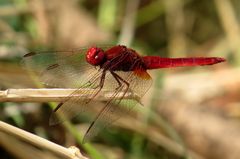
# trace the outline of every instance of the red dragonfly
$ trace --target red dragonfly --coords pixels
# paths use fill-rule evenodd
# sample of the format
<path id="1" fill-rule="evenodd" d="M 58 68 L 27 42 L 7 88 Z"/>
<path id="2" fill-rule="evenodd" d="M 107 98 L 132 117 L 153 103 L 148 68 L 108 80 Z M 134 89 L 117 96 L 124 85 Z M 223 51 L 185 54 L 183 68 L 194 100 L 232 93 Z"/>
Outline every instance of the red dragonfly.
<path id="1" fill-rule="evenodd" d="M 124 98 L 127 93 L 134 93 L 140 98 L 147 92 L 151 85 L 152 81 L 151 77 L 146 70 L 154 69 L 186 66 L 196 66 L 211 65 L 225 61 L 225 58 L 213 57 L 174 58 L 164 58 L 157 56 L 141 56 L 134 50 L 123 45 L 119 45 L 104 49 L 99 47 L 91 47 L 88 49 L 81 49 L 69 51 L 47 52 L 31 52 L 23 56 L 26 66 L 37 72 L 41 80 L 47 85 L 63 88 L 78 88 L 69 95 L 67 99 L 58 104 L 50 118 L 50 124 L 56 124 L 63 121 L 55 116 L 59 112 L 69 119 L 90 109 L 90 105 L 94 103 L 98 97 L 100 91 L 107 91 L 112 92 L 111 96 L 105 101 L 104 106 L 96 116 L 87 131 L 84 137 L 84 141 L 94 136 L 102 129 L 110 125 L 128 111 L 132 109 L 138 102 L 134 100 Z M 126 109 L 120 109 L 117 105 L 121 105 L 128 108 Z M 78 95 L 80 92 L 87 95 L 83 97 Z M 91 88 L 90 94 L 88 89 L 84 92 L 85 88 Z"/>

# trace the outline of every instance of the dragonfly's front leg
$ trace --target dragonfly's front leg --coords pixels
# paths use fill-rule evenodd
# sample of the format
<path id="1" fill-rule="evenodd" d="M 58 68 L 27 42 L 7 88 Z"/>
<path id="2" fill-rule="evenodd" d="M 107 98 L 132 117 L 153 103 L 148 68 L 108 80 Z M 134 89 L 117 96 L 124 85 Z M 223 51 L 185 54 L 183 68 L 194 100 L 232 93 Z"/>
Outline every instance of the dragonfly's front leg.
<path id="1" fill-rule="evenodd" d="M 99 76 L 103 76 L 101 75 L 103 74 L 100 75 L 98 72 L 97 74 L 90 78 L 86 83 L 82 85 L 82 88 L 90 88 L 90 87 L 94 89 L 98 89 L 96 88 L 100 87 L 100 83 L 96 84 L 98 85 L 93 85 L 98 79 L 99 81 Z"/>
<path id="2" fill-rule="evenodd" d="M 105 79 L 106 73 L 107 69 L 108 70 L 110 63 L 111 62 L 106 62 L 103 66 L 98 68 L 97 67 L 94 69 L 98 69 L 98 72 L 101 72 L 102 70 L 102 74 L 100 78 L 101 78 L 99 84 L 95 86 L 91 87 L 94 89 L 100 88 L 99 89 L 101 90 L 103 87 Z M 99 78 L 98 76 L 97 78 L 92 78 L 88 80 L 90 81 L 86 82 L 90 84 L 88 85 L 91 85 L 96 82 Z M 92 80 L 94 81 L 91 81 Z"/>
<path id="3" fill-rule="evenodd" d="M 94 93 L 92 97 L 88 100 L 87 99 L 86 104 L 90 102 L 91 100 L 97 96 L 97 95 L 102 89 L 104 85 L 105 78 L 106 74 L 106 70 L 103 70 L 102 75 L 100 80 L 99 85 L 96 86 L 96 90 L 98 88 L 97 92 Z"/>

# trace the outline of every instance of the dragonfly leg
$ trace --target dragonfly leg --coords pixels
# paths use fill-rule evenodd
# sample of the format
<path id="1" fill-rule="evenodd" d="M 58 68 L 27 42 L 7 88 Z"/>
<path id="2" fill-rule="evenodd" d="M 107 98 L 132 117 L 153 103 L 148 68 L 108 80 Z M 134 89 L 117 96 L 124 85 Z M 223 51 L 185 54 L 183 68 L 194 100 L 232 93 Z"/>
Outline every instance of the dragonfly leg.
<path id="1" fill-rule="evenodd" d="M 115 88 L 115 90 L 118 90 L 122 85 L 122 84 L 118 78 L 117 78 L 115 74 L 117 74 L 112 71 L 110 71 L 110 72 L 117 82 L 118 83 L 118 87 Z"/>
<path id="2" fill-rule="evenodd" d="M 125 80 L 117 74 L 115 72 L 111 71 L 111 73 L 116 80 L 118 82 L 119 82 L 119 87 L 116 88 L 119 89 L 122 85 L 122 83 L 120 81 L 121 81 L 126 84 L 127 87 L 122 96 L 120 100 L 121 101 L 127 92 L 129 88 L 130 84 Z"/>
<path id="3" fill-rule="evenodd" d="M 119 81 L 121 81 L 125 83 L 128 88 L 130 84 L 116 73 L 112 71 L 111 72 L 111 73 L 115 79 L 116 79 L 120 86 L 121 85 L 123 84 Z"/>
<path id="4" fill-rule="evenodd" d="M 97 78 L 95 78 L 93 81 L 91 81 L 92 79 L 89 80 L 88 83 L 92 84 L 92 83 L 96 82 Z M 97 89 L 98 87 L 101 87 L 101 80 L 100 83 L 94 87 L 93 87 L 93 89 Z M 97 67 L 94 68 L 98 69 L 98 72 L 100 72 L 102 69 L 101 68 L 97 68 Z M 104 75 L 104 78 L 105 78 L 105 75 Z M 103 73 L 104 73 L 104 70 Z M 101 79 L 102 79 L 102 76 Z M 103 84 L 102 87 L 103 87 Z M 107 74 L 105 73 L 105 74 Z"/>
<path id="5" fill-rule="evenodd" d="M 97 91 L 88 101 L 87 99 L 86 104 L 88 104 L 91 100 L 97 96 L 97 95 L 102 89 L 103 88 L 105 79 L 106 71 L 104 70 L 101 77 L 99 85 L 98 85 L 95 87 L 99 89 Z"/>
<path id="6" fill-rule="evenodd" d="M 126 84 L 127 88 L 124 92 L 121 98 L 118 103 L 120 103 L 120 102 L 123 98 L 128 90 L 130 85 L 129 84 L 128 82 L 124 80 L 124 79 L 114 72 L 112 71 L 110 71 L 110 72 L 114 78 L 115 78 L 119 85 L 117 88 L 117 89 L 114 94 L 114 95 L 111 99 L 107 101 L 106 105 L 101 110 L 92 122 L 85 134 L 84 138 L 87 138 L 85 137 L 90 136 L 89 133 L 91 129 L 95 123 L 98 119 L 98 117 L 99 119 L 101 115 L 105 110 L 107 113 L 108 109 L 111 113 L 113 113 L 115 109 L 113 108 L 109 108 L 109 104 L 111 104 L 111 103 L 114 99 L 114 97 L 120 92 L 118 91 L 122 91 L 120 89 L 124 82 Z"/>
<path id="7" fill-rule="evenodd" d="M 89 79 L 86 83 L 85 83 L 80 87 L 86 88 L 84 87 L 89 87 L 90 86 L 98 80 L 99 78 L 98 74 L 96 75 L 95 75 Z M 94 89 L 98 88 L 99 87 L 99 83 L 97 86 L 91 87 Z"/>

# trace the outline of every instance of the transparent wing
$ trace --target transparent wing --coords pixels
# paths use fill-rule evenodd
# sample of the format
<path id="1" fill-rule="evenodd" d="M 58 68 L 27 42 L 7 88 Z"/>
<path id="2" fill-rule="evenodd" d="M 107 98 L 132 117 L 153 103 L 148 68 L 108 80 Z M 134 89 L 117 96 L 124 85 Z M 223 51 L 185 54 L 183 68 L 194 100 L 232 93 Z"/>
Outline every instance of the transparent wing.
<path id="1" fill-rule="evenodd" d="M 109 100 L 107 101 L 105 106 L 99 113 L 91 124 L 84 137 L 83 143 L 89 140 L 93 137 L 97 135 L 101 130 L 109 126 L 115 121 L 119 119 L 120 117 L 129 113 L 138 102 L 136 100 L 132 99 L 125 99 L 124 96 L 127 95 L 122 92 L 130 93 L 133 92 L 137 94 L 140 98 L 147 92 L 150 87 L 152 83 L 152 80 L 150 76 L 146 71 L 141 71 L 143 72 L 118 72 L 118 75 L 124 79 L 124 80 L 130 84 L 128 89 L 127 85 L 122 83 L 121 87 L 118 87 L 114 92 Z M 113 81 L 109 75 L 107 80 L 106 78 L 106 82 L 111 81 Z M 117 83 L 113 83 L 116 85 L 117 87 Z M 110 87 L 107 84 L 106 87 Z M 141 76 L 144 74 L 145 77 Z"/>
<path id="2" fill-rule="evenodd" d="M 49 121 L 50 125 L 54 125 L 70 119 L 92 108 L 88 105 L 92 104 L 93 100 L 94 99 L 98 98 L 98 97 L 100 90 L 101 90 L 99 86 L 101 79 L 103 75 L 103 70 L 98 70 L 96 73 L 91 76 L 89 76 L 86 80 L 87 82 L 80 88 L 71 93 L 67 99 L 58 104 L 58 105 L 53 112 L 51 116 Z"/>
<path id="3" fill-rule="evenodd" d="M 43 83 L 53 87 L 70 88 L 77 88 L 77 90 L 73 92 L 69 95 L 67 99 L 58 104 L 57 108 L 55 110 L 52 114 L 49 121 L 51 125 L 57 124 L 65 120 L 70 119 L 83 112 L 89 109 L 88 104 L 92 100 L 99 90 L 98 86 L 102 75 L 102 70 L 87 63 L 85 59 L 85 55 L 86 49 L 79 49 L 81 50 L 69 51 L 47 52 L 32 52 L 25 55 L 23 61 L 24 67 L 34 72 L 40 79 Z M 62 114 L 62 118 L 59 118 L 58 114 Z"/>
<path id="4" fill-rule="evenodd" d="M 103 78 L 103 70 L 101 69 L 97 71 L 96 71 L 94 75 L 88 77 L 85 84 L 83 84 L 81 88 L 79 88 L 71 93 L 66 100 L 65 100 L 58 104 L 58 105 L 53 112 L 51 116 L 49 121 L 50 125 L 55 125 L 62 122 L 66 120 L 68 120 L 78 115 L 82 115 L 80 114 L 87 111 L 90 111 L 93 100 L 98 100 L 96 99 L 101 98 L 104 93 L 99 93 L 100 91 L 108 93 L 113 93 L 113 95 L 116 87 L 117 89 L 118 85 L 118 84 L 116 80 L 114 79 L 109 71 L 107 71 L 104 77 L 105 81 L 104 80 L 104 85 L 102 89 L 99 87 L 101 79 Z M 111 100 L 111 96 L 106 99 L 107 100 Z M 61 114 L 60 116 L 57 114 Z"/>
<path id="5" fill-rule="evenodd" d="M 86 62 L 85 57 L 86 49 L 80 49 L 78 50 L 69 51 L 47 52 L 32 52 L 25 55 L 24 54 L 23 61 L 24 67 L 31 70 L 32 71 L 37 74 L 42 82 L 47 85 L 55 87 L 68 88 L 78 88 L 82 86 L 80 85 L 86 83 L 88 79 L 87 77 L 92 76 L 96 73 L 97 69 Z"/>

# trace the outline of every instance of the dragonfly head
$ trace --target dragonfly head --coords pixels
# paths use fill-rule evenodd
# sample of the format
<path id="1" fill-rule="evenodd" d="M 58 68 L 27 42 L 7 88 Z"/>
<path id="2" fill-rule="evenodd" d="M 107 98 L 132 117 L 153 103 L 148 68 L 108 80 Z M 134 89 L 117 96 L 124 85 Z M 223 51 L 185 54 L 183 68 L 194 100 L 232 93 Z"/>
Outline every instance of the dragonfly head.
<path id="1" fill-rule="evenodd" d="M 89 48 L 86 55 L 86 59 L 88 63 L 95 66 L 99 65 L 103 63 L 105 58 L 105 54 L 103 49 L 96 47 L 93 47 Z"/>

